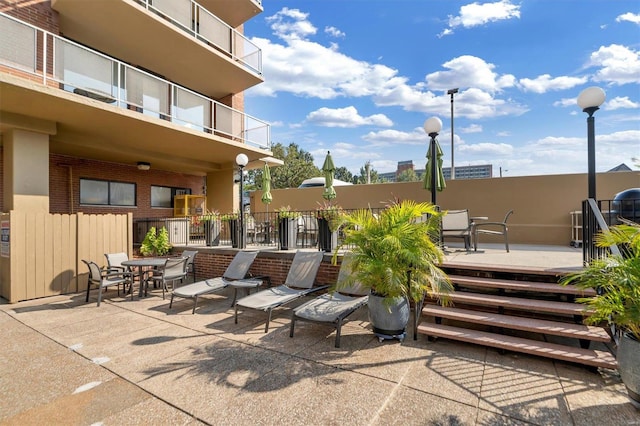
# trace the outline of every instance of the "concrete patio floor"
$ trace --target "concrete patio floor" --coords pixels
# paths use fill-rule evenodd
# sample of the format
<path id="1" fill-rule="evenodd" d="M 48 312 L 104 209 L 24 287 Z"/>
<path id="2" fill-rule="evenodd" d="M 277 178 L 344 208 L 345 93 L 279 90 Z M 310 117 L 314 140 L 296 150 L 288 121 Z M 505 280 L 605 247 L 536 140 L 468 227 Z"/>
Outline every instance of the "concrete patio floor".
<path id="1" fill-rule="evenodd" d="M 96 292 L 86 304 L 83 294 L 66 295 L 12 304 L 0 304 L 0 328 L 3 338 L 0 359 L 0 424 L 128 425 L 132 424 L 291 425 L 512 425 L 623 425 L 640 424 L 640 411 L 631 406 L 618 373 L 610 370 L 592 371 L 582 366 L 514 353 L 500 354 L 497 350 L 440 339 L 430 343 L 424 336 L 380 343 L 370 331 L 365 308 L 343 327 L 342 348 L 334 348 L 335 332 L 330 328 L 302 322 L 297 324 L 295 338 L 289 338 L 289 307 L 276 310 L 269 333 L 264 333 L 265 312 L 243 311 L 235 325 L 230 292 L 202 297 L 195 315 L 191 314 L 192 301 L 178 300 L 171 311 L 158 290 L 146 298 L 123 298 L 110 288 L 100 308 L 96 307 Z M 471 255 L 451 247 L 447 261 L 500 262 L 495 264 L 518 264 L 516 259 L 535 256 L 514 246 L 505 261 L 497 246 Z M 568 260 L 578 249 L 548 256 L 557 262 L 540 261 L 540 268 L 579 267 Z"/>

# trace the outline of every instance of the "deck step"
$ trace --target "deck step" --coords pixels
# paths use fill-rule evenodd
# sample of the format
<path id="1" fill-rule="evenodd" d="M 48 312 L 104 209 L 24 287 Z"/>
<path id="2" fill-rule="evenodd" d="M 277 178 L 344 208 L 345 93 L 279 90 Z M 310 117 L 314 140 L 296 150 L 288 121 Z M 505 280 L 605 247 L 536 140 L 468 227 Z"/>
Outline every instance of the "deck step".
<path id="1" fill-rule="evenodd" d="M 596 296 L 595 290 L 591 289 L 582 290 L 573 285 L 568 285 L 564 286 L 556 283 L 534 282 L 530 281 L 522 281 L 477 277 L 457 275 L 449 275 L 450 280 L 455 284 L 473 287 L 489 288 L 533 292 L 538 292 L 554 294 L 559 294 L 574 295 L 580 297 Z"/>
<path id="2" fill-rule="evenodd" d="M 450 319 L 464 322 L 539 333 L 594 341 L 609 342 L 611 338 L 604 328 L 579 324 L 522 317 L 464 309 L 449 307 L 445 307 L 434 305 L 424 305 L 422 312 L 423 316 L 429 316 Z"/>
<path id="3" fill-rule="evenodd" d="M 598 367 L 613 369 L 617 369 L 617 363 L 612 354 L 608 352 L 561 345 L 516 337 L 437 324 L 423 323 L 418 326 L 418 332 L 426 335 L 439 337 L 519 352 L 525 353 Z"/>
<path id="4" fill-rule="evenodd" d="M 591 312 L 582 304 L 534 299 L 503 296 L 456 291 L 447 294 L 433 293 L 433 297 L 445 297 L 455 303 L 462 303 L 472 305 L 489 306 L 500 307 L 517 310 L 542 312 L 546 313 L 570 315 L 588 316 Z"/>

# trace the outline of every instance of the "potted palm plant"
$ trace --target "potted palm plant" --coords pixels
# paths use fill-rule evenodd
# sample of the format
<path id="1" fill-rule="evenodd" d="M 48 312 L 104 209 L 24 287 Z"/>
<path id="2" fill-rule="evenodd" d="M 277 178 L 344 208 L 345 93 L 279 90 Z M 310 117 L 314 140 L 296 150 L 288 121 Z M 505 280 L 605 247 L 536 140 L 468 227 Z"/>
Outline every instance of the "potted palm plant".
<path id="1" fill-rule="evenodd" d="M 277 209 L 278 227 L 278 232 L 280 247 L 281 250 L 286 250 L 296 247 L 298 228 L 298 220 L 301 216 L 301 212 L 292 211 L 289 205 Z"/>
<path id="2" fill-rule="evenodd" d="M 560 282 L 564 284 L 572 283 L 583 289 L 591 288 L 596 290 L 597 296 L 577 299 L 581 302 L 586 303 L 593 312 L 585 321 L 593 324 L 607 322 L 613 325 L 615 330 L 614 335 L 618 344 L 617 353 L 618 366 L 622 380 L 626 387 L 631 400 L 636 407 L 640 409 L 640 224 L 623 219 L 622 224 L 614 226 L 595 237 L 595 243 L 601 247 L 610 247 L 614 245 L 620 246 L 621 255 L 609 255 L 601 259 L 594 260 L 581 271 L 569 275 Z"/>
<path id="3" fill-rule="evenodd" d="M 338 251 L 344 247 L 352 252 L 352 272 L 348 278 L 336 284 L 337 289 L 344 288 L 357 282 L 370 290 L 368 305 L 369 309 L 369 317 L 374 332 L 381 340 L 389 338 L 404 339 L 410 312 L 410 301 L 417 303 L 423 300 L 425 294 L 435 295 L 443 304 L 447 302 L 446 294 L 454 289 L 446 273 L 437 266 L 442 262 L 444 255 L 436 240 L 430 238 L 438 229 L 441 215 L 433 205 L 428 203 L 418 203 L 408 200 L 393 203 L 377 215 L 368 210 L 358 210 L 342 216 L 345 237 L 334 253 L 332 261 L 336 262 Z"/>

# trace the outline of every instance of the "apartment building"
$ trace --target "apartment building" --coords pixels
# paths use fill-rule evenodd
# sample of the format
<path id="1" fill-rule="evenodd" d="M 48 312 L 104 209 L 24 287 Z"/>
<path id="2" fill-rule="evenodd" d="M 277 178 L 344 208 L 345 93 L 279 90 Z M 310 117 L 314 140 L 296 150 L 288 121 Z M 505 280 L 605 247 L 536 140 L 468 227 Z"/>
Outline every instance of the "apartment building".
<path id="1" fill-rule="evenodd" d="M 489 178 L 493 177 L 493 167 L 491 164 L 485 165 L 455 166 L 455 175 L 456 179 L 476 179 Z M 412 160 L 406 160 L 404 161 L 398 161 L 396 172 L 380 173 L 378 176 L 388 182 L 396 182 L 398 177 L 403 171 L 410 170 L 414 170 L 417 176 L 421 179 L 424 174 L 426 169 L 415 169 Z M 443 174 L 445 179 L 448 180 L 451 178 L 451 167 L 443 167 Z"/>
<path id="2" fill-rule="evenodd" d="M 0 207 L 0 212 L 19 211 L 58 213 L 132 213 L 134 217 L 172 217 L 174 194 L 207 194 L 207 208 L 233 212 L 239 204 L 239 192 L 233 177 L 237 169 L 234 158 L 242 152 L 249 158 L 248 168 L 257 168 L 275 160 L 271 158 L 269 123 L 244 113 L 243 91 L 262 82 L 262 51 L 243 34 L 243 24 L 262 12 L 261 0 L 32 0 L 0 0 Z"/>

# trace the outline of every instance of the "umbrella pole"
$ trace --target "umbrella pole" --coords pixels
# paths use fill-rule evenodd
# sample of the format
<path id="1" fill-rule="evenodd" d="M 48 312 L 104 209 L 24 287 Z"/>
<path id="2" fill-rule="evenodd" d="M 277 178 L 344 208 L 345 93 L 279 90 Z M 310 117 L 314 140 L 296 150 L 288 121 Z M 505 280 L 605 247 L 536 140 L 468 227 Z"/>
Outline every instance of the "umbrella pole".
<path id="1" fill-rule="evenodd" d="M 437 162 L 436 153 L 436 145 L 435 138 L 438 133 L 432 133 L 429 135 L 431 138 L 430 146 L 431 152 L 431 201 L 434 206 L 436 205 L 436 179 L 437 167 L 436 160 Z"/>

